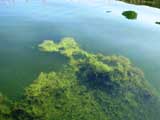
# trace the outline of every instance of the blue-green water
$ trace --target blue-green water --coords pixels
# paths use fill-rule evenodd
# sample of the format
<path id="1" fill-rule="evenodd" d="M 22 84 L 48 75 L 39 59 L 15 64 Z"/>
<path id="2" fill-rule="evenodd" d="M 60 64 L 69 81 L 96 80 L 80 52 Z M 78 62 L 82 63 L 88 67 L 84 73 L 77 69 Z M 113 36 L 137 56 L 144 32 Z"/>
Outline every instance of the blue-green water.
<path id="1" fill-rule="evenodd" d="M 112 54 L 122 55 L 130 58 L 133 63 L 144 71 L 146 79 L 158 90 L 160 91 L 160 44 L 160 25 L 155 24 L 156 21 L 160 21 L 160 9 L 143 6 L 138 6 L 116 1 L 112 1 L 94 0 L 94 2 L 82 0 L 61 0 L 57 1 L 53 0 L 43 1 L 38 0 L 26 1 L 19 0 L 9 1 L 0 1 L 0 91 L 9 96 L 16 97 L 21 94 L 25 86 L 29 85 L 38 75 L 41 72 L 45 72 L 58 69 L 66 62 L 65 58 L 59 55 L 47 54 L 39 52 L 37 48 L 37 45 L 46 39 L 53 39 L 57 41 L 62 37 L 69 36 L 74 37 L 81 47 L 90 52 L 101 53 L 109 55 Z M 129 20 L 120 14 L 126 10 L 135 10 L 138 14 L 138 18 L 135 20 Z"/>

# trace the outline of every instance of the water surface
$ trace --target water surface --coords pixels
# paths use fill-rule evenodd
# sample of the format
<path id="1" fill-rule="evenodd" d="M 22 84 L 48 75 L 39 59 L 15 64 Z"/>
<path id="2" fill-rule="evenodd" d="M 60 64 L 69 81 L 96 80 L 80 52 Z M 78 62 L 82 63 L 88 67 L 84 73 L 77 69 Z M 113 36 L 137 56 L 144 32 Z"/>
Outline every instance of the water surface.
<path id="1" fill-rule="evenodd" d="M 117 1 L 110 1 L 96 0 L 92 1 L 76 0 L 61 0 L 57 1 L 53 0 L 43 1 L 34 0 L 30 1 L 15 0 L 13 1 L 1 1 L 0 4 L 0 91 L 7 95 L 15 98 L 21 94 L 25 86 L 29 85 L 37 77 L 40 72 L 48 72 L 54 70 L 56 70 L 66 63 L 66 58 L 56 54 L 47 54 L 39 52 L 37 48 L 37 45 L 46 39 L 52 39 L 58 42 L 60 38 L 67 36 L 74 37 L 81 47 L 90 52 L 101 53 L 108 55 L 114 54 L 128 57 L 133 63 L 144 71 L 146 78 L 156 89 L 160 91 L 160 61 L 160 39 L 160 25 L 155 24 L 156 21 L 160 20 L 160 9 L 146 6 L 139 6 Z M 122 16 L 122 11 L 132 10 L 137 12 L 138 16 L 136 20 L 129 20 Z"/>

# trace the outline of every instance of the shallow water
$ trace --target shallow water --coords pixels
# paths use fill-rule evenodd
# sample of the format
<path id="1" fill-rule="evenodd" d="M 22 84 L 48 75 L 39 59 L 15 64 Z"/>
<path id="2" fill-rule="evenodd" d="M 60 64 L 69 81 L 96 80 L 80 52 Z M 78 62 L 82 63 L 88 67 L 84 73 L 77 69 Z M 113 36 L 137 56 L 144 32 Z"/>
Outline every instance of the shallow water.
<path id="1" fill-rule="evenodd" d="M 46 39 L 52 39 L 58 41 L 61 37 L 70 36 L 75 38 L 82 48 L 91 52 L 102 53 L 107 55 L 114 54 L 126 56 L 132 60 L 135 65 L 143 69 L 146 77 L 155 88 L 160 91 L 160 61 L 159 63 L 160 57 L 160 25 L 155 24 L 156 21 L 160 21 L 160 9 L 148 7 L 149 6 L 138 6 L 129 4 L 117 1 L 92 0 L 94 1 L 79 0 L 62 0 L 56 1 L 52 0 L 44 1 L 46 0 L 39 1 L 41 0 L 24 1 L 20 0 L 6 1 L 4 0 L 0 2 L 0 91 L 9 96 L 15 98 L 21 94 L 25 86 L 29 85 L 38 75 L 41 72 L 47 72 L 52 70 L 56 70 L 66 63 L 66 59 L 59 55 L 47 54 L 39 52 L 37 48 L 37 45 Z M 136 20 L 129 20 L 122 16 L 122 11 L 132 10 L 137 12 L 138 16 Z"/>

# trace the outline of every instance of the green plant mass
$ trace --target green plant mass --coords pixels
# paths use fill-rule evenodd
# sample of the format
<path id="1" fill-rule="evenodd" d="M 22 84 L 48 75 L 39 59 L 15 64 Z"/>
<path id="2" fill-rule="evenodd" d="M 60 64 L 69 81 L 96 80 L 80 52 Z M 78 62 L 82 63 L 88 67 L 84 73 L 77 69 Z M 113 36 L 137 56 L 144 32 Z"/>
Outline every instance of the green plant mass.
<path id="1" fill-rule="evenodd" d="M 59 72 L 41 73 L 37 79 L 29 86 L 25 90 L 25 92 L 21 100 L 10 103 L 4 96 L 0 95 L 0 118 L 3 120 L 159 120 L 160 116 L 160 103 L 159 98 L 156 93 L 152 89 L 144 78 L 143 72 L 134 66 L 127 58 L 120 56 L 107 56 L 100 54 L 95 54 L 82 50 L 73 38 L 63 38 L 58 44 L 51 40 L 46 40 L 38 46 L 41 51 L 46 52 L 55 52 L 59 54 L 63 55 L 69 59 L 69 63 L 65 66 Z"/>
<path id="2" fill-rule="evenodd" d="M 134 11 L 125 11 L 121 14 L 124 16 L 128 19 L 135 20 L 133 19 L 137 19 L 138 14 Z"/>
<path id="3" fill-rule="evenodd" d="M 158 0 L 120 0 L 118 1 L 123 1 L 129 3 L 139 5 L 144 5 L 153 7 L 160 8 L 160 1 Z"/>
<path id="4" fill-rule="evenodd" d="M 158 21 L 154 23 L 156 23 L 156 24 L 160 25 L 160 21 Z"/>

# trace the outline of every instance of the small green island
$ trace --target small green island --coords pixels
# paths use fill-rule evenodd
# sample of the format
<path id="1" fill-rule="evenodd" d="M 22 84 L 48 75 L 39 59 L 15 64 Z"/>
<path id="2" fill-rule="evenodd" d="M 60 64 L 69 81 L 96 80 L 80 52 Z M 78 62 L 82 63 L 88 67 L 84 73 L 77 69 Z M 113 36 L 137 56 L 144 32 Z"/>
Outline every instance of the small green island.
<path id="1" fill-rule="evenodd" d="M 129 11 L 125 11 L 121 14 L 124 16 L 125 16 L 125 18 L 132 20 L 133 20 L 137 19 L 138 15 L 137 12 L 130 10 Z"/>
<path id="2" fill-rule="evenodd" d="M 30 85 L 26 88 L 24 94 L 20 100 L 14 101 L 7 99 L 4 95 L 0 94 L 0 120 L 159 120 L 160 116 L 160 103 L 158 95 L 154 91 L 145 79 L 142 71 L 136 67 L 126 58 L 122 56 L 107 56 L 102 54 L 98 54 L 90 53 L 86 51 L 81 49 L 77 42 L 73 38 L 67 37 L 62 39 L 59 43 L 56 43 L 52 40 L 46 40 L 42 43 L 37 46 L 41 52 L 57 53 L 65 56 L 69 60 L 67 64 L 58 72 L 52 71 L 48 73 L 40 73 L 39 77 Z"/>

